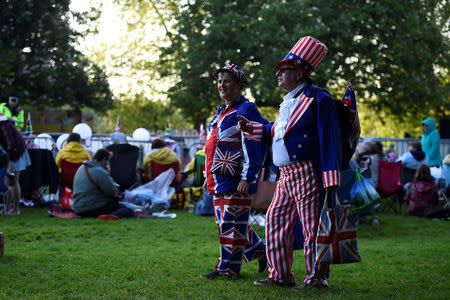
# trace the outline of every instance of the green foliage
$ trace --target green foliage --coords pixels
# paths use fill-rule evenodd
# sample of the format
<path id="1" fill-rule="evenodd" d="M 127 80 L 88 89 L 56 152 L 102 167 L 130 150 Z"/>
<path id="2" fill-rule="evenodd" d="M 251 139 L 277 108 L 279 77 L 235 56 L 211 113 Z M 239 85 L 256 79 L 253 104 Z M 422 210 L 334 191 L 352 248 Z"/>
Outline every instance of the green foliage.
<path id="1" fill-rule="evenodd" d="M 243 67 L 250 81 L 250 93 L 258 106 L 275 106 L 279 103 L 283 92 L 277 88 L 273 67 L 291 48 L 301 36 L 312 35 L 325 43 L 330 48 L 327 55 L 313 76 L 317 84 L 327 88 L 334 93 L 342 93 L 348 81 L 352 80 L 361 103 L 376 115 L 383 113 L 394 116 L 400 122 L 413 122 L 416 117 L 425 112 L 441 119 L 450 109 L 448 98 L 448 71 L 449 57 L 448 38 L 444 34 L 448 26 L 447 12 L 441 12 L 442 1 L 390 0 L 369 0 L 362 3 L 352 0 L 281 1 L 239 0 L 230 2 L 213 0 L 203 1 L 188 1 L 172 12 L 172 17 L 176 22 L 170 34 L 171 46 L 162 47 L 160 72 L 164 76 L 176 76 L 177 81 L 169 91 L 169 97 L 175 106 L 182 108 L 186 117 L 196 123 L 206 118 L 214 108 L 218 98 L 211 72 L 229 60 Z M 409 113 L 410 119 L 406 119 L 405 110 Z"/>
<path id="2" fill-rule="evenodd" d="M 66 219 L 48 218 L 47 209 L 24 208 L 20 216 L 0 217 L 0 226 L 5 242 L 5 252 L 0 264 L 0 299 L 57 299 L 66 298 L 91 299 L 300 299 L 447 299 L 450 291 L 447 281 L 450 257 L 446 247 L 450 242 L 449 231 L 450 223 L 405 216 L 381 215 L 381 226 L 360 225 L 358 236 L 358 244 L 363 260 L 361 264 L 333 265 L 328 289 L 299 291 L 279 287 L 267 288 L 253 285 L 253 281 L 264 278 L 267 274 L 258 274 L 256 262 L 244 263 L 240 277 L 232 280 L 221 278 L 210 280 L 201 279 L 200 275 L 213 269 L 219 254 L 217 230 L 213 217 L 200 217 L 185 211 L 170 211 L 177 214 L 177 219 L 129 219 L 107 222 L 96 219 Z M 303 251 L 295 251 L 293 270 L 299 283 L 305 274 Z M 264 238 L 264 230 L 260 227 L 253 227 L 260 236 Z"/>
<path id="3" fill-rule="evenodd" d="M 60 107 L 67 104 L 76 109 L 90 107 L 100 111 L 105 111 L 112 103 L 112 98 L 107 79 L 103 71 L 74 48 L 77 38 L 81 33 L 70 28 L 69 23 L 70 18 L 86 23 L 96 19 L 98 15 L 95 11 L 83 14 L 69 14 L 69 0 L 30 1 L 26 0 L 7 0 L 0 3 L 0 29 L 2 33 L 0 39 L 0 54 L 2 58 L 0 65 L 0 88 L 3 96 L 16 95 L 21 98 L 21 105 L 27 105 L 39 109 L 50 107 Z"/>
<path id="4" fill-rule="evenodd" d="M 96 126 L 99 132 L 113 132 L 114 130 L 118 114 L 120 117 L 120 123 L 121 131 L 125 133 L 131 133 L 138 128 L 145 128 L 151 131 L 161 130 L 166 128 L 169 116 L 171 126 L 174 128 L 189 128 L 189 126 L 181 116 L 179 109 L 168 106 L 161 101 L 150 101 L 143 95 L 136 95 L 132 98 L 122 95 L 120 100 L 116 101 L 112 109 L 108 110 L 108 112 L 105 116 L 101 118 L 101 123 Z"/>

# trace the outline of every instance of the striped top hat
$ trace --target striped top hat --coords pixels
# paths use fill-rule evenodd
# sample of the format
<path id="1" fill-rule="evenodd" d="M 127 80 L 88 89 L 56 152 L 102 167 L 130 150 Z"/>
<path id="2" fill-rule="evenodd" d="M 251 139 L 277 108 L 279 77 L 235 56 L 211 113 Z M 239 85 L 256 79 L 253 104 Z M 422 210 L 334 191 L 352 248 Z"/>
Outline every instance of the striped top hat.
<path id="1" fill-rule="evenodd" d="M 299 40 L 290 51 L 275 67 L 277 70 L 282 65 L 288 63 L 292 64 L 296 67 L 304 71 L 309 75 L 311 74 L 320 63 L 324 57 L 328 50 L 325 44 L 321 42 L 313 37 L 309 36 L 306 36 L 299 39 Z"/>
<path id="2" fill-rule="evenodd" d="M 244 86 L 242 87 L 246 87 L 248 84 L 247 80 L 245 79 L 245 75 L 241 68 L 237 65 L 232 63 L 226 63 L 226 65 L 222 68 L 216 69 L 213 73 L 214 78 L 217 79 L 219 73 L 224 72 L 232 73 L 238 81 L 239 82 Z"/>

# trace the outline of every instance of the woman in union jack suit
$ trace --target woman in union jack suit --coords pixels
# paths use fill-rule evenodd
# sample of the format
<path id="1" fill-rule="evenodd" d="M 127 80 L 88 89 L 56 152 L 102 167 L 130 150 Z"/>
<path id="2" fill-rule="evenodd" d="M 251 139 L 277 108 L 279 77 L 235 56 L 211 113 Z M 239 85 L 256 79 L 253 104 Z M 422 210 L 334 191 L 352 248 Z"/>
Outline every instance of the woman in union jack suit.
<path id="1" fill-rule="evenodd" d="M 300 39 L 286 56 L 275 66 L 278 85 L 287 92 L 280 106 L 279 115 L 274 123 L 263 124 L 243 119 L 239 122 L 238 128 L 245 132 L 244 136 L 269 143 L 272 149 L 273 164 L 281 171 L 274 197 L 266 215 L 266 240 L 269 275 L 266 279 L 254 281 L 255 285 L 273 285 L 295 287 L 295 279 L 292 271 L 293 259 L 293 233 L 292 228 L 294 219 L 299 215 L 304 236 L 304 252 L 307 274 L 302 283 L 294 289 L 327 287 L 330 268 L 329 264 L 316 264 L 316 239 L 320 214 L 326 190 L 333 190 L 339 187 L 339 179 L 342 147 L 341 143 L 339 117 L 332 99 L 328 93 L 313 85 L 310 75 L 322 60 L 327 51 L 326 45 L 309 35 Z"/>
<path id="2" fill-rule="evenodd" d="M 206 163 L 206 182 L 208 193 L 213 195 L 213 201 L 215 212 L 215 218 L 219 231 L 220 257 L 213 271 L 206 273 L 201 277 L 212 279 L 222 275 L 230 276 L 239 275 L 243 260 L 248 262 L 254 259 L 259 259 L 259 272 L 263 272 L 266 268 L 265 244 L 248 223 L 251 205 L 251 194 L 256 192 L 259 173 L 266 155 L 266 146 L 259 141 L 251 139 L 245 139 L 242 133 L 237 130 L 236 125 L 239 120 L 237 116 L 243 116 L 255 122 L 263 122 L 263 119 L 255 104 L 250 102 L 242 95 L 242 91 L 247 85 L 244 73 L 237 65 L 228 62 L 224 67 L 214 71 L 213 75 L 216 79 L 219 96 L 224 102 L 217 110 L 209 125 L 209 135 L 205 145 Z"/>

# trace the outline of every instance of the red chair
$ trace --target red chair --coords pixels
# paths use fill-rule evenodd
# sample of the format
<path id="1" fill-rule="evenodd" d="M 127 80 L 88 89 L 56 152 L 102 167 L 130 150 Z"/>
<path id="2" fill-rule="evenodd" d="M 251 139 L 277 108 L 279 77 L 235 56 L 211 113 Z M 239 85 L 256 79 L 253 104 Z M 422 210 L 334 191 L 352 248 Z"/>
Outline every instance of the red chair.
<path id="1" fill-rule="evenodd" d="M 389 198 L 386 204 L 382 207 L 382 211 L 391 207 L 396 214 L 401 214 L 401 210 L 402 198 L 403 191 L 402 186 L 400 182 L 400 178 L 402 167 L 402 163 L 401 161 L 393 163 L 382 160 L 379 161 L 379 183 L 377 187 L 378 192 L 382 198 Z"/>
<path id="2" fill-rule="evenodd" d="M 60 202 L 63 206 L 67 208 L 72 209 L 73 201 L 73 185 L 74 177 L 78 169 L 82 164 L 82 162 L 77 163 L 73 163 L 62 159 L 60 162 L 61 169 L 59 190 L 60 192 Z"/>
<path id="3" fill-rule="evenodd" d="M 82 162 L 77 163 L 73 163 L 62 159 L 61 162 L 61 181 L 65 187 L 70 187 L 68 188 L 73 189 L 73 183 L 74 177 L 78 169 L 82 164 Z"/>
<path id="4" fill-rule="evenodd" d="M 150 162 L 151 174 L 151 178 L 147 179 L 152 180 L 165 171 L 169 169 L 173 169 L 175 173 L 175 177 L 170 186 L 174 186 L 178 184 L 180 180 L 180 166 L 179 162 L 175 162 L 168 164 L 163 164 L 152 161 Z"/>

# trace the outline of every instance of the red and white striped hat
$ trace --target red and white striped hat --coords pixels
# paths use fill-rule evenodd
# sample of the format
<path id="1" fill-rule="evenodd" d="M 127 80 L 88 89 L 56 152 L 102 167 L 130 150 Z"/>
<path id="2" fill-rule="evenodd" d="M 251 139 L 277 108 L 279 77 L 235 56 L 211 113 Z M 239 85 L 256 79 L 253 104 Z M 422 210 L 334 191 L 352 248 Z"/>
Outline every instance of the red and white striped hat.
<path id="1" fill-rule="evenodd" d="M 275 67 L 277 70 L 282 65 L 288 63 L 292 64 L 296 67 L 304 71 L 309 75 L 311 74 L 320 63 L 324 57 L 328 50 L 325 44 L 321 42 L 313 37 L 309 36 L 306 36 L 299 39 L 299 40 L 290 51 Z"/>

